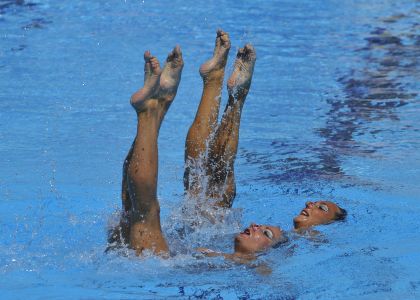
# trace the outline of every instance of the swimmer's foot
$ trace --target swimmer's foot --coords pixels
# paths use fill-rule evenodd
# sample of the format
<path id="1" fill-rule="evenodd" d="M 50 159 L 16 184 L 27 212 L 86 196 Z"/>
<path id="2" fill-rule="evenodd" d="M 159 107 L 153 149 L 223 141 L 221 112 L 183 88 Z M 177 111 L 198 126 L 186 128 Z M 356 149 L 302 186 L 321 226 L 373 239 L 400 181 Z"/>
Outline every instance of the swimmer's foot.
<path id="1" fill-rule="evenodd" d="M 201 65 L 199 71 L 201 76 L 205 82 L 209 80 L 216 79 L 223 79 L 224 71 L 226 64 L 228 55 L 231 45 L 229 37 L 227 33 L 219 29 L 217 32 L 217 34 L 213 56 L 212 58 Z"/>
<path id="2" fill-rule="evenodd" d="M 144 59 L 145 63 L 144 70 L 144 86 L 131 96 L 130 102 L 137 112 L 144 111 L 147 107 L 150 99 L 156 98 L 158 90 L 159 84 L 159 80 L 161 73 L 160 64 L 156 57 L 151 55 L 150 51 L 146 51 L 144 54 Z"/>
<path id="3" fill-rule="evenodd" d="M 166 102 L 172 102 L 175 97 L 181 78 L 182 69 L 184 64 L 180 47 L 176 46 L 168 55 L 166 63 L 160 76 L 158 91 L 158 100 Z"/>
<path id="4" fill-rule="evenodd" d="M 228 92 L 231 99 L 235 101 L 245 99 L 248 92 L 251 84 L 254 67 L 256 59 L 256 54 L 255 50 L 251 44 L 247 44 L 243 48 L 238 49 L 237 57 L 234 65 L 234 69 L 227 83 Z"/>

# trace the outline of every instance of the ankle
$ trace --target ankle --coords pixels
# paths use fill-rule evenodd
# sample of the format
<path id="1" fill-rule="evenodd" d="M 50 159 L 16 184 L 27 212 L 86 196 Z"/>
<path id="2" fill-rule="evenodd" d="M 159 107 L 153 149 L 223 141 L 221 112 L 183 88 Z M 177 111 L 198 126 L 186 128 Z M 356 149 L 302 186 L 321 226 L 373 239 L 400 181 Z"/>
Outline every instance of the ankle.
<path id="1" fill-rule="evenodd" d="M 203 73 L 201 76 L 205 85 L 220 85 L 223 83 L 224 75 L 224 71 L 223 69 L 221 70 L 214 70 L 207 73 L 203 75 Z"/>

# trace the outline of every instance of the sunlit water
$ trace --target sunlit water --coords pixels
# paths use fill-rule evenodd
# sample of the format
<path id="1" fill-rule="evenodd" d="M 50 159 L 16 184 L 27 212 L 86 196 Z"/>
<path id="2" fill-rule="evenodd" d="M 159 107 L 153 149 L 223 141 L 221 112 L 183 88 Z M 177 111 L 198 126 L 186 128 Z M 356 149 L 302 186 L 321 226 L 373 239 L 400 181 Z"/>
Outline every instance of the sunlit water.
<path id="1" fill-rule="evenodd" d="M 414 299 L 420 297 L 420 233 L 420 173 L 419 93 L 420 89 L 420 5 L 418 1 L 208 1 L 200 3 L 193 1 L 22 1 L 0 0 L 0 299 L 156 299 L 160 298 L 241 299 Z M 232 45 L 229 66 L 238 47 L 249 41 L 256 47 L 258 57 L 252 87 L 244 108 L 236 169 L 238 196 L 224 223 L 188 230 L 188 216 L 181 213 L 184 140 L 202 94 L 198 66 L 212 54 L 215 32 L 219 26 L 231 34 Z M 121 165 L 135 135 L 136 117 L 128 98 L 142 83 L 142 53 L 148 48 L 162 60 L 175 44 L 181 45 L 185 61 L 181 84 L 176 99 L 162 125 L 159 142 L 159 193 L 163 226 L 175 256 L 167 260 L 151 257 L 140 260 L 130 252 L 105 254 L 107 225 L 114 221 L 120 205 Z M 278 225 L 287 230 L 291 229 L 293 216 L 299 212 L 305 201 L 322 198 L 336 201 L 349 211 L 347 221 L 317 228 L 322 233 L 314 239 L 292 236 L 290 243 L 260 257 L 259 262 L 272 268 L 271 275 L 261 275 L 256 269 L 215 258 L 197 258 L 191 249 L 202 245 L 229 253 L 233 234 L 251 221 Z"/>

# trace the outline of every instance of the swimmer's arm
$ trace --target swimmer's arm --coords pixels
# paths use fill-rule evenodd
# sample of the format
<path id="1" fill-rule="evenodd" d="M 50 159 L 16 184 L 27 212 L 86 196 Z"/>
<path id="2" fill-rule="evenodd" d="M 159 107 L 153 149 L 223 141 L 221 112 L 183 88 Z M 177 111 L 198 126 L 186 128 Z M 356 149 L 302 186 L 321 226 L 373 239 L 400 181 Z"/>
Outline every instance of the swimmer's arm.
<path id="1" fill-rule="evenodd" d="M 249 267 L 256 270 L 256 272 L 260 275 L 266 276 L 271 274 L 272 273 L 272 269 L 271 268 L 266 262 L 262 262 L 254 263 L 249 262 L 248 264 L 247 262 L 248 267 Z"/>
<path id="2" fill-rule="evenodd" d="M 196 248 L 196 252 L 197 251 L 204 255 L 208 257 L 223 257 L 227 259 L 231 260 L 237 263 L 244 264 L 249 264 L 257 258 L 253 255 L 246 256 L 241 255 L 241 256 L 230 253 L 226 253 L 215 251 L 211 249 L 205 248 L 199 247 L 201 248 Z"/>
<path id="3" fill-rule="evenodd" d="M 255 258 L 254 256 L 246 257 L 240 257 L 236 256 L 233 254 L 224 253 L 215 251 L 211 249 L 205 248 L 200 247 L 195 250 L 203 254 L 208 257 L 218 257 L 222 256 L 226 259 L 232 260 L 233 261 L 237 263 L 246 265 L 251 268 L 256 270 L 258 274 L 263 275 L 270 275 L 272 272 L 272 270 L 268 264 L 264 262 L 259 262 L 255 263 Z"/>
<path id="4" fill-rule="evenodd" d="M 196 252 L 197 251 L 208 257 L 216 257 L 223 256 L 224 258 L 231 259 L 233 258 L 233 255 L 231 254 L 224 253 L 212 250 L 207 248 L 199 247 L 200 248 L 196 248 Z"/>

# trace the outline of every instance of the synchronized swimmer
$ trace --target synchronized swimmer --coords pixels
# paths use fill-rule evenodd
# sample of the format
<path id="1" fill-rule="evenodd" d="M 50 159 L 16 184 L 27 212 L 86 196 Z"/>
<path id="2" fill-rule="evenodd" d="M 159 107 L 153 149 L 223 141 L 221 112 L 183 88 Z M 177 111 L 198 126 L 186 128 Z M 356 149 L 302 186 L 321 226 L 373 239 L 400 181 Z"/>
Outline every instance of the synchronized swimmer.
<path id="1" fill-rule="evenodd" d="M 184 187 L 186 196 L 200 203 L 199 195 L 206 195 L 206 200 L 216 207 L 231 208 L 236 194 L 234 164 L 238 147 L 239 131 L 242 109 L 251 84 L 256 57 L 256 52 L 252 45 L 248 44 L 238 50 L 232 73 L 227 81 L 228 101 L 223 113 L 220 123 L 218 123 L 222 87 L 228 54 L 231 46 L 228 34 L 218 29 L 213 57 L 200 66 L 200 74 L 203 80 L 203 91 L 196 115 L 187 135 L 185 145 L 185 160 Z M 160 206 L 157 198 L 158 148 L 157 142 L 160 127 L 166 113 L 175 98 L 180 81 L 183 67 L 183 60 L 180 47 L 176 46 L 168 55 L 165 66 L 161 69 L 159 61 L 147 50 L 144 55 L 144 86 L 131 96 L 131 104 L 136 111 L 138 120 L 136 136 L 123 165 L 122 193 L 122 213 L 119 225 L 110 231 L 108 240 L 110 244 L 126 244 L 140 255 L 146 249 L 158 255 L 167 255 L 169 248 L 162 232 L 160 221 Z M 253 224 L 235 236 L 233 254 L 219 254 L 232 259 L 253 259 L 257 253 L 279 245 L 286 240 L 283 230 L 277 226 Z M 316 225 L 325 224 L 345 218 L 347 212 L 331 201 L 306 202 L 306 207 L 293 220 L 295 231 L 302 231 Z M 202 253 L 212 256 L 216 253 L 209 249 L 199 248 Z M 209 183 L 202 186 L 203 171 Z"/>

